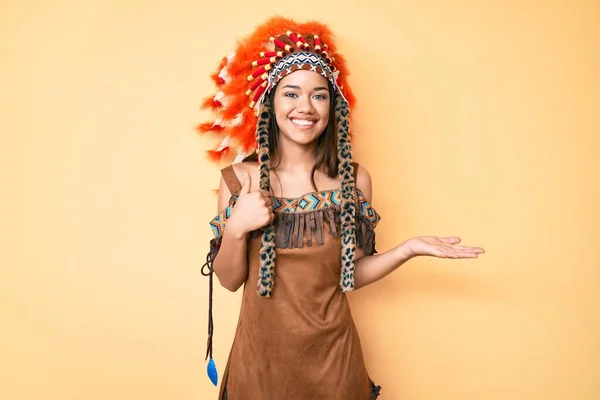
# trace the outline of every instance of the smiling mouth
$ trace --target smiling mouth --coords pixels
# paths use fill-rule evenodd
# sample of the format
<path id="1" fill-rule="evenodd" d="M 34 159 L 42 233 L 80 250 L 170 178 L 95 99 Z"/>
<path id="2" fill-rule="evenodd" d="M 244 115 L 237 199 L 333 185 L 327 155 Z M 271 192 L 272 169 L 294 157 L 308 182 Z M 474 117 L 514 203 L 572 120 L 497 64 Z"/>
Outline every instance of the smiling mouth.
<path id="1" fill-rule="evenodd" d="M 291 119 L 291 122 L 295 125 L 300 126 L 304 126 L 308 127 L 309 126 L 313 126 L 315 123 L 316 122 L 311 120 L 295 119 Z"/>

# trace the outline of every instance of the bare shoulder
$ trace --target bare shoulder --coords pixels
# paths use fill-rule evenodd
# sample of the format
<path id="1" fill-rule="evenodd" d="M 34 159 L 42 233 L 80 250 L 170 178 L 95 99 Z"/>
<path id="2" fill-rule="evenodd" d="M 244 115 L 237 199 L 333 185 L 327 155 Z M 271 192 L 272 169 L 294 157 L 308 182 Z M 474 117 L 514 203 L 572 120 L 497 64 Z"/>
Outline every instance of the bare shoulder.
<path id="1" fill-rule="evenodd" d="M 224 175 L 221 175 L 219 187 L 218 192 L 218 198 L 217 211 L 220 212 L 227 206 L 232 195 L 229 189 L 223 176 Z"/>
<path id="2" fill-rule="evenodd" d="M 241 162 L 239 163 L 235 163 L 231 165 L 236 175 L 240 181 L 243 176 L 245 171 L 249 171 L 249 162 Z"/>
<path id="3" fill-rule="evenodd" d="M 356 176 L 357 176 L 356 181 L 356 187 L 362 192 L 366 199 L 366 200 L 370 202 L 372 197 L 372 183 L 371 176 L 367 169 L 363 167 L 363 166 L 359 164 L 358 169 Z"/>

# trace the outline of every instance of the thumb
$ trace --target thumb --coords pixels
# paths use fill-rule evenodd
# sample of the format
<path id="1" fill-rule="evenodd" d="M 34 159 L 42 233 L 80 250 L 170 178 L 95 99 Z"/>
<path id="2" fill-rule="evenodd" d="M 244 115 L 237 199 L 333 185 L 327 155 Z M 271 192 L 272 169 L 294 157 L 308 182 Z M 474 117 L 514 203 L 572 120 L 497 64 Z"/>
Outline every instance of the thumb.
<path id="1" fill-rule="evenodd" d="M 249 173 L 246 171 L 244 171 L 242 186 L 240 190 L 240 195 L 246 194 L 250 193 L 251 182 L 251 178 Z"/>

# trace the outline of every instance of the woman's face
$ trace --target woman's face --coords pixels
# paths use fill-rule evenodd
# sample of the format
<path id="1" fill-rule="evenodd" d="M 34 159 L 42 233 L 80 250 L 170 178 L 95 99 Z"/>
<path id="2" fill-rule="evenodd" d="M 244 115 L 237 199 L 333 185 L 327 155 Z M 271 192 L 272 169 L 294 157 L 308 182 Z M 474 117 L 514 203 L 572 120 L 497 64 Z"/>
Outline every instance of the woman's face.
<path id="1" fill-rule="evenodd" d="M 288 75 L 279 81 L 274 94 L 274 107 L 277 124 L 279 129 L 281 142 L 289 141 L 299 144 L 309 144 L 315 141 L 325 130 L 328 124 L 330 111 L 330 96 L 327 79 L 315 71 L 299 70 Z"/>

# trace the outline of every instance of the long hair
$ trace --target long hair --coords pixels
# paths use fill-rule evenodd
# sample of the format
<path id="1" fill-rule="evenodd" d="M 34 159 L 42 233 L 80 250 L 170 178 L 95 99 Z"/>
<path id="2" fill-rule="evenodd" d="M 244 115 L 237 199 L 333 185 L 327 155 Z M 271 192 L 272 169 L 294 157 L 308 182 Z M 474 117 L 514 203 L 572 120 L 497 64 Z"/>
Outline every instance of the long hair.
<path id="1" fill-rule="evenodd" d="M 335 113 L 335 99 L 337 94 L 333 89 L 332 83 L 328 82 L 330 98 L 330 106 L 328 124 L 324 132 L 317 138 L 316 155 L 316 160 L 311 171 L 311 183 L 315 192 L 317 190 L 314 178 L 316 170 L 323 168 L 330 178 L 335 178 L 338 174 L 337 127 Z M 277 87 L 276 85 L 269 94 L 268 99 L 271 105 L 270 109 L 269 138 L 269 152 L 271 159 L 276 158 L 279 150 L 279 129 L 276 119 L 274 103 L 274 98 Z M 242 161 L 258 161 L 258 154 L 252 153 Z M 279 165 L 272 165 L 271 168 L 276 169 Z"/>

